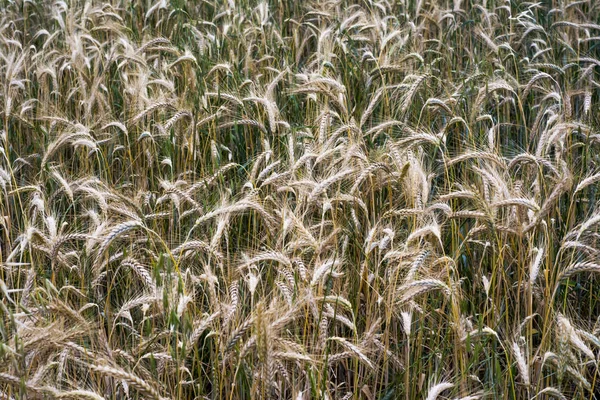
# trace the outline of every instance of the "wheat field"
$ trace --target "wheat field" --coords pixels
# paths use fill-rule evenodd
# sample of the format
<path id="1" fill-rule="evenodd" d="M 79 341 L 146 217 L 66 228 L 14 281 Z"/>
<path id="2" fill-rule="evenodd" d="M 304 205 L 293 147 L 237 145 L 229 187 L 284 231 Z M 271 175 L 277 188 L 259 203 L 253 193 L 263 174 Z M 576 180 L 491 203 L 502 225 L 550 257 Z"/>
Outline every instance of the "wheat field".
<path id="1" fill-rule="evenodd" d="M 0 399 L 288 399 L 293 400 L 600 399 L 600 287 L 597 276 L 600 271 L 600 1 L 452 0 L 1 0 L 0 15 Z"/>

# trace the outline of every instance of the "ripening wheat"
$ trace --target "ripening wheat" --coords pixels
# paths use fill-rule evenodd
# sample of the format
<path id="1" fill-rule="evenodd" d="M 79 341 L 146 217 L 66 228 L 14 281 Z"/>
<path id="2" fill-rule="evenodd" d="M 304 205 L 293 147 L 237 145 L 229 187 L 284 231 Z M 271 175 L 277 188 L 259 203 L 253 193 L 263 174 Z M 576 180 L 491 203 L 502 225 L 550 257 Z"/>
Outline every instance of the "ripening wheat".
<path id="1" fill-rule="evenodd" d="M 600 391 L 598 361 L 600 353 L 600 207 L 600 45 L 600 1 L 418 0 L 247 1 L 243 0 L 4 0 L 0 9 L 0 398 L 5 399 L 526 399 L 594 399 Z"/>

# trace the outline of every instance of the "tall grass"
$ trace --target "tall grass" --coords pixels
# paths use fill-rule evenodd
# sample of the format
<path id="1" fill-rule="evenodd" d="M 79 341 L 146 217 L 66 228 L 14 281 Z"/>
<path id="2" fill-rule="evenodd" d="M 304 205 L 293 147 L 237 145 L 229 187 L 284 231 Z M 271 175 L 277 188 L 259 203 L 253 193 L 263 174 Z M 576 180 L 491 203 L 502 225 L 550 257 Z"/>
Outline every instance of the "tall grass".
<path id="1" fill-rule="evenodd" d="M 599 81 L 600 3 L 594 0 L 529 2 L 492 0 L 298 1 L 87 0 L 3 0 L 0 22 L 0 397 L 8 399 L 417 399 L 595 399 L 600 391 L 598 371 L 600 340 L 600 263 L 598 190 L 600 183 Z"/>

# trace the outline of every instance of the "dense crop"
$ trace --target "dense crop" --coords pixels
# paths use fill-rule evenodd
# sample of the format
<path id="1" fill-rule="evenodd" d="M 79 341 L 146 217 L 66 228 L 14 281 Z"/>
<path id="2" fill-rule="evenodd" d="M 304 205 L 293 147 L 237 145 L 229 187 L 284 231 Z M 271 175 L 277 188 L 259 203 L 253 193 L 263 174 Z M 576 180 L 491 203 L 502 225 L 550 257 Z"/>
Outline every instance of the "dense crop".
<path id="1" fill-rule="evenodd" d="M 600 2 L 594 0 L 529 2 L 494 0 L 269 1 L 121 0 L 4 0 L 0 19 L 0 399 L 269 399 L 594 399 L 599 392 L 600 317 L 600 213 L 598 193 L 600 186 Z"/>

